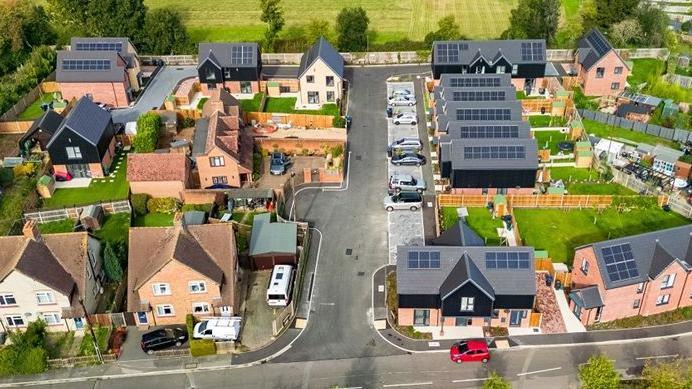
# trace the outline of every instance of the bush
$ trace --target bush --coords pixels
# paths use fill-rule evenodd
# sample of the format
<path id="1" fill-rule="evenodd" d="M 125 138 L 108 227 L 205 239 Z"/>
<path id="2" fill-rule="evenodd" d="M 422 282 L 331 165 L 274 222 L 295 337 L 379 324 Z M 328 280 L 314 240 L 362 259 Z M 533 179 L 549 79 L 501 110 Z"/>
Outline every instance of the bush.
<path id="1" fill-rule="evenodd" d="M 186 327 L 188 334 L 188 339 L 192 339 L 195 321 L 195 317 L 191 314 L 187 314 L 186 317 Z"/>
<path id="2" fill-rule="evenodd" d="M 165 198 L 152 198 L 147 201 L 147 209 L 149 213 L 157 213 L 170 214 L 174 213 L 179 210 L 179 205 L 177 199 L 170 197 Z"/>
<path id="3" fill-rule="evenodd" d="M 5 112 L 25 96 L 25 94 L 35 87 L 47 76 L 55 69 L 56 57 L 56 52 L 48 46 L 39 46 L 34 49 L 26 62 L 13 73 L 0 78 L 0 112 Z"/>
<path id="4" fill-rule="evenodd" d="M 333 158 L 337 158 L 341 156 L 341 154 L 342 156 L 344 151 L 343 146 L 339 145 L 330 149 L 330 153 L 331 153 Z"/>
<path id="5" fill-rule="evenodd" d="M 30 322 L 25 332 L 9 332 L 9 336 L 12 344 L 0 350 L 0 376 L 36 374 L 46 371 L 48 367 L 47 361 L 48 353 L 45 348 L 46 340 L 46 324 L 41 320 Z"/>
<path id="6" fill-rule="evenodd" d="M 132 206 L 135 216 L 143 216 L 147 214 L 147 203 L 149 199 L 149 195 L 141 193 L 143 194 L 131 194 L 131 202 Z"/>
<path id="7" fill-rule="evenodd" d="M 252 177 L 253 181 L 258 181 L 261 175 L 261 168 L 262 160 L 264 153 L 264 149 L 262 153 L 256 153 L 258 152 L 253 153 L 253 170 Z M 268 153 L 267 151 L 267 155 L 268 157 Z"/>
<path id="8" fill-rule="evenodd" d="M 196 357 L 208 355 L 216 355 L 216 346 L 214 341 L 210 339 L 191 339 L 189 342 L 191 356 Z"/>
<path id="9" fill-rule="evenodd" d="M 13 173 L 15 177 L 29 176 L 33 176 L 36 170 L 37 166 L 33 163 L 23 163 L 19 165 L 18 165 L 13 168 Z"/>
<path id="10" fill-rule="evenodd" d="M 122 258 L 119 258 L 118 252 L 110 242 L 107 242 L 105 246 L 103 255 L 104 259 L 104 269 L 106 274 L 109 279 L 114 282 L 118 282 L 122 279 L 123 275 L 123 270 L 121 264 L 123 262 Z"/>
<path id="11" fill-rule="evenodd" d="M 340 116 L 334 116 L 333 123 L 332 121 L 332 126 L 336 128 L 345 128 L 346 124 L 346 121 L 344 117 Z"/>
<path id="12" fill-rule="evenodd" d="M 161 126 L 161 119 L 159 115 L 152 112 L 141 114 L 137 121 L 137 132 L 133 139 L 132 144 L 136 152 L 141 153 L 149 153 L 155 150 L 158 142 L 159 130 Z"/>
<path id="13" fill-rule="evenodd" d="M 183 128 L 195 127 L 195 121 L 193 118 L 189 117 L 184 117 L 181 122 L 182 129 Z"/>
<path id="14" fill-rule="evenodd" d="M 8 186 L 13 182 L 14 178 L 14 173 L 13 169 L 7 168 L 0 168 L 0 188 L 4 188 Z"/>
<path id="15" fill-rule="evenodd" d="M 184 204 L 181 208 L 181 212 L 194 211 L 202 211 L 211 214 L 214 204 L 212 203 L 208 203 L 210 204 Z"/>

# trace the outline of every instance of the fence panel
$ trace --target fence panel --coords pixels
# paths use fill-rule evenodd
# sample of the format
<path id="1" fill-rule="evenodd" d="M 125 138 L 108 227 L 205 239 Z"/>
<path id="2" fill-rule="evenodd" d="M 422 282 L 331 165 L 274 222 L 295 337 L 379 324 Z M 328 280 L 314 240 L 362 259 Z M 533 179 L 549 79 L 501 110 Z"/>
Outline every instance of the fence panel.
<path id="1" fill-rule="evenodd" d="M 631 128 L 632 129 L 638 132 L 642 133 L 646 133 L 647 127 L 647 123 L 635 122 Z"/>
<path id="2" fill-rule="evenodd" d="M 617 117 L 617 116 L 600 112 L 588 110 L 579 110 L 578 112 L 583 118 L 600 122 L 605 124 L 635 131 L 671 140 L 685 141 L 692 140 L 690 137 L 690 132 L 679 129 L 673 129 L 656 125 L 636 122 Z"/>
<path id="3" fill-rule="evenodd" d="M 670 139 L 674 139 L 675 129 L 662 127 L 659 127 L 659 136 L 663 138 Z"/>
<path id="4" fill-rule="evenodd" d="M 87 205 L 83 206 L 40 211 L 24 213 L 24 221 L 31 220 L 35 220 L 39 223 L 45 223 L 67 219 L 78 219 L 82 211 Z M 101 206 L 105 214 L 122 213 L 131 212 L 131 207 L 128 200 L 123 200 L 114 202 L 98 203 L 94 204 Z"/>
<path id="5" fill-rule="evenodd" d="M 650 135 L 659 136 L 661 127 L 657 125 L 648 125 L 647 128 L 646 133 Z"/>

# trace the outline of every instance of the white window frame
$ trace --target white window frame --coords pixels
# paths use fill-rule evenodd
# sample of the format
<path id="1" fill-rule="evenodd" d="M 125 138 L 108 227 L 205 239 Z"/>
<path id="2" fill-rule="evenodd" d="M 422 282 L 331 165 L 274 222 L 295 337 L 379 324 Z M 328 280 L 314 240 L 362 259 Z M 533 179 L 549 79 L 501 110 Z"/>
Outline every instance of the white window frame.
<path id="1" fill-rule="evenodd" d="M 518 73 L 518 66 L 517 64 L 513 64 L 512 66 L 512 70 L 511 74 L 513 75 L 517 75 Z"/>
<path id="2" fill-rule="evenodd" d="M 329 102 L 335 102 L 335 92 L 331 91 L 327 91 L 326 94 L 326 101 Z M 331 97 L 330 99 L 330 95 L 331 93 Z"/>
<path id="3" fill-rule="evenodd" d="M 580 269 L 584 275 L 588 275 L 589 265 L 589 263 L 587 259 L 586 258 L 582 258 L 582 263 L 580 267 Z"/>
<path id="4" fill-rule="evenodd" d="M 619 90 L 621 85 L 620 82 L 612 82 L 611 85 L 611 90 Z"/>
<path id="5" fill-rule="evenodd" d="M 223 156 L 211 156 L 213 157 L 209 157 L 210 165 L 212 167 L 221 167 L 225 166 L 225 160 Z"/>
<path id="6" fill-rule="evenodd" d="M 192 303 L 192 313 L 195 314 L 208 314 L 212 312 L 210 303 L 205 302 L 194 302 L 196 303 Z M 202 311 L 196 311 L 196 307 L 197 309 L 198 307 L 202 307 Z"/>
<path id="7" fill-rule="evenodd" d="M 55 303 L 55 298 L 53 292 L 49 291 L 39 291 L 41 292 L 36 292 L 36 301 L 38 305 L 56 304 Z M 47 297 L 47 301 L 42 302 L 40 297 L 38 296 L 43 296 Z"/>
<path id="8" fill-rule="evenodd" d="M 191 281 L 188 283 L 188 287 L 189 293 L 194 294 L 206 293 L 207 291 L 206 286 L 206 282 L 204 281 Z M 197 287 L 198 290 L 196 291 L 193 290 L 193 287 Z"/>
<path id="9" fill-rule="evenodd" d="M 172 293 L 171 288 L 169 283 L 157 283 L 152 285 L 152 288 L 154 296 L 158 296 L 171 295 Z M 161 290 L 164 289 L 164 291 Z"/>
<path id="10" fill-rule="evenodd" d="M 61 317 L 60 313 L 56 312 L 43 312 L 45 313 L 41 313 L 41 315 L 43 319 L 46 323 L 48 325 L 60 325 L 61 323 Z M 51 318 L 55 320 L 52 322 L 47 318 Z"/>
<path id="11" fill-rule="evenodd" d="M 17 304 L 16 298 L 13 293 L 0 293 L 0 306 L 6 307 L 9 306 L 16 306 Z M 12 303 L 8 303 L 7 300 L 11 299 L 15 301 Z"/>
<path id="12" fill-rule="evenodd" d="M 496 67 L 496 74 L 504 74 L 506 70 L 504 65 L 501 65 Z"/>
<path id="13" fill-rule="evenodd" d="M 645 285 L 645 283 L 644 282 L 640 282 L 637 286 L 637 294 L 639 294 L 643 293 Z"/>
<path id="14" fill-rule="evenodd" d="M 66 149 L 67 158 L 71 160 L 77 159 L 81 159 L 82 155 L 80 147 L 76 146 L 67 146 Z"/>
<path id="15" fill-rule="evenodd" d="M 676 277 L 676 273 L 670 273 L 672 274 L 667 274 L 664 278 L 661 284 L 661 289 L 666 289 L 671 288 L 674 286 L 674 282 Z"/>
<path id="16" fill-rule="evenodd" d="M 156 306 L 156 313 L 158 317 L 168 317 L 175 316 L 175 310 L 172 304 L 160 304 Z M 162 313 L 167 307 L 170 311 L 170 313 Z"/>
<path id="17" fill-rule="evenodd" d="M 17 328 L 26 326 L 26 323 L 24 319 L 21 315 L 6 315 L 5 317 L 5 321 L 6 321 L 9 327 Z M 21 324 L 16 324 L 16 320 L 21 321 Z"/>
<path id="18" fill-rule="evenodd" d="M 475 299 L 474 297 L 461 297 L 460 307 L 460 311 L 468 312 L 472 312 L 474 311 Z"/>
<path id="19" fill-rule="evenodd" d="M 670 294 L 666 294 L 664 295 L 659 295 L 656 301 L 656 304 L 657 306 L 664 305 L 668 304 L 670 299 Z"/>

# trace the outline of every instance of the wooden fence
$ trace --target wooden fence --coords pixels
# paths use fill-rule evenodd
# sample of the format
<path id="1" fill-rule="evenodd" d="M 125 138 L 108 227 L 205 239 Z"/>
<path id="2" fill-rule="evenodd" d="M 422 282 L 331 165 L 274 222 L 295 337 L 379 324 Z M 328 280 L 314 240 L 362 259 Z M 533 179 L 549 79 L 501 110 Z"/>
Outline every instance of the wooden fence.
<path id="1" fill-rule="evenodd" d="M 541 322 L 542 318 L 542 314 L 538 312 L 532 312 L 530 313 L 529 322 L 529 326 L 532 327 L 536 328 L 540 327 Z"/>
<path id="2" fill-rule="evenodd" d="M 89 205 L 83 205 L 81 206 L 42 211 L 30 212 L 24 214 L 24 221 L 31 220 L 36 220 L 39 224 L 68 219 L 78 219 L 83 209 Z M 105 214 L 131 212 L 131 207 L 128 200 L 120 200 L 122 201 L 104 202 L 93 204 L 101 206 Z"/>
<path id="3" fill-rule="evenodd" d="M 248 112 L 244 114 L 244 122 L 249 123 L 253 122 L 264 124 L 272 123 L 273 124 L 289 124 L 294 127 L 317 128 L 332 128 L 334 117 L 327 115 L 294 114 L 261 112 Z"/>
<path id="4" fill-rule="evenodd" d="M 544 113 L 549 114 L 552 112 L 553 104 L 553 99 L 522 99 L 521 102 L 522 108 L 525 112 L 536 113 Z"/>
<path id="5" fill-rule="evenodd" d="M 28 120 L 30 121 L 0 121 L 0 134 L 22 134 L 28 131 L 28 129 L 32 126 L 34 121 Z"/>
<path id="6" fill-rule="evenodd" d="M 554 268 L 553 263 L 549 257 L 544 259 L 535 259 L 535 271 L 545 271 L 549 273 L 554 279 L 554 281 L 560 281 L 563 286 L 569 286 L 571 283 L 571 272 L 556 272 Z"/>
<path id="7" fill-rule="evenodd" d="M 524 195 L 515 195 L 509 194 L 505 196 L 510 207 L 523 208 L 605 208 L 610 206 L 616 197 L 633 197 L 640 198 L 641 196 L 587 195 L 554 195 L 546 194 Z M 495 195 L 474 195 L 452 194 L 438 194 L 438 202 L 440 207 L 485 207 L 488 203 L 493 201 Z M 665 199 L 660 195 L 657 200 L 659 205 L 664 203 Z"/>

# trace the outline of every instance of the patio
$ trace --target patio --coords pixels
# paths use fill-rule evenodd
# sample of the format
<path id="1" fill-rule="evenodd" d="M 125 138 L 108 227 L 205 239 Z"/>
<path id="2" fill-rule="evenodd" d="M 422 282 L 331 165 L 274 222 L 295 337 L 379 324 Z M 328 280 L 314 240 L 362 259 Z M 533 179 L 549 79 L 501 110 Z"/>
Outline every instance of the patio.
<path id="1" fill-rule="evenodd" d="M 547 334 L 556 333 L 562 333 L 566 332 L 565 324 L 552 286 L 546 285 L 547 272 L 538 272 L 536 275 L 536 308 L 541 312 L 542 316 L 541 324 L 540 325 L 541 333 Z"/>
<path id="2" fill-rule="evenodd" d="M 91 184 L 92 178 L 74 178 L 69 181 L 55 181 L 55 189 L 78 188 L 83 188 L 87 187 Z"/>

